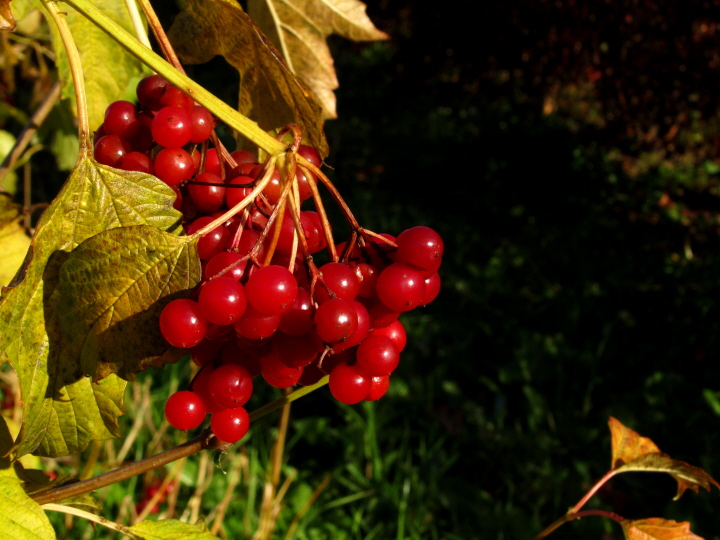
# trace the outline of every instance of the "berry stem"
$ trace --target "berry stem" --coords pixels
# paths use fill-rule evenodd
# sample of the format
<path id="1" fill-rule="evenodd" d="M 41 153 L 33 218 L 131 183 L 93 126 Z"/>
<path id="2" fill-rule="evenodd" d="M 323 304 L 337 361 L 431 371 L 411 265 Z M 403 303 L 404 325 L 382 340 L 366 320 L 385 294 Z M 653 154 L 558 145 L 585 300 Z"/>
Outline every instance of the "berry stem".
<path id="1" fill-rule="evenodd" d="M 286 151 L 286 146 L 261 129 L 255 122 L 247 118 L 219 99 L 176 69 L 172 65 L 140 43 L 137 39 L 104 14 L 88 0 L 65 0 L 71 6 L 108 34 L 142 62 L 161 75 L 206 108 L 230 127 L 261 148 L 270 155 L 280 154 Z M 50 0 L 44 0 L 44 4 L 50 4 Z"/>
<path id="2" fill-rule="evenodd" d="M 306 160 L 301 156 L 299 156 L 301 165 L 311 171 L 325 186 L 342 211 L 351 228 L 356 230 L 360 228 L 359 224 L 352 213 L 349 207 L 342 197 L 337 189 L 329 179 L 318 167 Z"/>
<path id="3" fill-rule="evenodd" d="M 265 187 L 270 181 L 272 177 L 272 172 L 274 164 L 277 158 L 272 155 L 268 160 L 263 178 L 245 198 L 225 213 L 204 227 L 195 232 L 193 236 L 199 237 L 213 230 L 236 214 L 243 210 L 246 206 L 252 202 L 255 198 Z"/>
<path id="4" fill-rule="evenodd" d="M 163 54 L 176 69 L 185 75 L 185 72 L 158 18 L 149 1 L 150 0 L 138 0 L 156 39 L 162 50 Z"/>
<path id="5" fill-rule="evenodd" d="M 69 27 L 65 18 L 66 14 L 60 11 L 56 2 L 49 0 L 42 0 L 43 5 L 49 12 L 55 23 L 63 43 L 68 58 L 69 66 L 74 85 L 77 110 L 78 125 L 79 151 L 78 160 L 89 158 L 91 147 L 91 142 L 84 76 L 78 50 Z M 138 43 L 139 47 L 144 47 Z"/>
<path id="6" fill-rule="evenodd" d="M 323 233 L 327 242 L 331 257 L 333 262 L 337 262 L 338 258 L 328 218 L 313 174 L 306 174 L 309 186 L 312 192 L 313 199 L 323 228 Z M 300 156 L 301 162 L 309 163 Z"/>

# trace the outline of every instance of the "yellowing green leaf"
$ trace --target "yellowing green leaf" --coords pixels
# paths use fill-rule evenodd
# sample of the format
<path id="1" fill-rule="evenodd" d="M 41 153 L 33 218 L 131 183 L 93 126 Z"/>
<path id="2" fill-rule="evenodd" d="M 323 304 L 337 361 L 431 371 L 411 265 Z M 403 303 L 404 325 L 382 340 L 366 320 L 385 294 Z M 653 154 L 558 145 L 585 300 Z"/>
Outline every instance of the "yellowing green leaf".
<path id="1" fill-rule="evenodd" d="M 115 372 L 126 379 L 133 379 L 135 374 L 147 368 L 151 362 L 169 347 L 159 331 L 158 320 L 163 307 L 174 298 L 187 295 L 189 290 L 200 282 L 201 270 L 196 248 L 196 239 L 181 237 L 147 226 L 134 226 L 108 230 L 85 241 L 72 251 L 60 269 L 60 280 L 51 300 L 59 314 L 63 343 L 60 362 L 69 364 L 78 357 L 85 374 L 92 374 L 97 380 Z"/>
<path id="2" fill-rule="evenodd" d="M 272 42 L 282 53 L 289 67 L 309 89 L 322 106 L 324 119 L 337 117 L 334 91 L 338 86 L 333 59 L 326 40 L 329 35 L 336 34 L 354 41 L 384 40 L 390 37 L 375 27 L 365 13 L 366 6 L 358 0 L 250 0 L 248 4 L 248 12 Z"/>
<path id="3" fill-rule="evenodd" d="M 67 21 L 79 51 L 85 79 L 89 120 L 91 129 L 96 129 L 104 120 L 105 110 L 110 103 L 119 99 L 124 93 L 131 79 L 141 73 L 142 64 L 109 36 L 83 16 L 78 13 L 67 4 L 63 4 L 63 10 L 67 12 Z M 134 34 L 132 23 L 124 0 L 93 0 L 93 4 L 127 31 Z M 63 82 L 62 97 L 75 98 L 67 57 L 55 26 L 51 25 L 53 29 L 53 42 L 60 77 Z"/>
<path id="4" fill-rule="evenodd" d="M 248 15 L 232 0 L 187 0 L 185 8 L 176 18 L 169 32 L 169 36 L 177 53 L 184 63 L 203 63 L 220 54 L 241 73 L 240 112 L 257 122 L 267 132 L 294 122 L 302 129 L 305 143 L 315 146 L 323 157 L 327 155 L 327 144 L 322 128 L 323 120 L 321 108 L 284 62 L 281 54 L 268 40 Z"/>
<path id="5" fill-rule="evenodd" d="M 611 417 L 609 422 L 612 440 L 612 467 L 616 473 L 631 472 L 664 472 L 669 474 L 678 482 L 678 489 L 675 499 L 677 499 L 688 489 L 698 492 L 701 487 L 709 491 L 713 484 L 720 489 L 720 484 L 702 469 L 674 459 L 660 451 L 656 444 L 651 440 L 624 426 L 616 419 Z"/>
<path id="6" fill-rule="evenodd" d="M 678 522 L 657 518 L 650 518 L 641 520 L 625 520 L 621 523 L 625 536 L 627 540 L 703 540 L 702 538 L 692 533 L 688 522 Z"/>
<path id="7" fill-rule="evenodd" d="M 157 521 L 144 521 L 129 528 L 131 532 L 146 540 L 217 540 L 217 537 L 209 532 L 205 526 L 188 524 L 172 519 Z"/>
<path id="8" fill-rule="evenodd" d="M 2 516 L 2 525 L 0 529 L 0 540 L 48 540 L 56 538 L 55 533 L 45 513 L 40 506 L 27 495 L 22 488 L 20 480 L 8 477 L 0 477 L 0 516 Z"/>
<path id="9" fill-rule="evenodd" d="M 3 293 L 0 303 L 0 327 L 12 330 L 0 332 L 0 362 L 10 362 L 17 373 L 25 406 L 22 433 L 16 442 L 19 456 L 30 452 L 50 456 L 68 455 L 83 450 L 90 440 L 118 437 L 117 418 L 123 412 L 122 405 L 125 382 L 112 375 L 95 385 L 86 377 L 78 359 L 62 357 L 62 344 L 59 319 L 50 299 L 59 279 L 59 270 L 69 253 L 86 239 L 110 228 L 146 224 L 166 230 L 176 230 L 179 226 L 180 213 L 173 209 L 174 192 L 157 178 L 139 173 L 127 173 L 100 165 L 91 160 L 82 160 L 70 176 L 60 193 L 41 217 L 31 244 L 32 255 L 25 269 Z"/>
<path id="10" fill-rule="evenodd" d="M 30 245 L 30 239 L 21 224 L 22 218 L 19 206 L 12 203 L 10 197 L 0 194 L 0 287 L 8 284 L 19 269 Z"/>

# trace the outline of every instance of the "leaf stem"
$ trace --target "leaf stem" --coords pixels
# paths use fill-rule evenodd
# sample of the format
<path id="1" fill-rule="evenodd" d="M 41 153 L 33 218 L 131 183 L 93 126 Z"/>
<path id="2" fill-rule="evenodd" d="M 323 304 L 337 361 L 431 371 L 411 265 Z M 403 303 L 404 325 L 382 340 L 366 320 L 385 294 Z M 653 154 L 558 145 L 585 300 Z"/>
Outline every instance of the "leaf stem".
<path id="1" fill-rule="evenodd" d="M 56 504 L 49 503 L 41 505 L 44 510 L 46 510 L 61 512 L 83 518 L 111 529 L 133 538 L 138 538 L 138 536 L 131 532 L 129 528 L 92 513 L 72 507 Z"/>
<path id="2" fill-rule="evenodd" d="M 98 9 L 88 0 L 64 0 L 71 6 L 108 34 L 116 41 L 142 62 L 161 75 L 210 111 L 218 118 L 269 154 L 276 155 L 285 151 L 286 146 L 272 137 L 260 128 L 257 123 L 247 118 L 183 74 L 166 61 L 143 45 L 134 37 Z M 49 0 L 43 1 L 49 4 Z"/>
<path id="3" fill-rule="evenodd" d="M 605 474 L 581 499 L 577 504 L 568 511 L 568 514 L 577 514 L 580 510 L 587 502 L 600 488 L 604 484 L 611 478 L 616 474 L 616 470 L 612 469 Z"/>
<path id="4" fill-rule="evenodd" d="M 44 505 L 93 491 L 147 472 L 196 453 L 206 449 L 227 448 L 227 443 L 222 442 L 213 436 L 210 430 L 206 429 L 193 439 L 179 446 L 160 453 L 137 462 L 130 463 L 112 471 L 93 478 L 35 494 L 31 497 L 41 505 Z M 254 421 L 294 401 L 327 384 L 329 376 L 326 376 L 315 384 L 301 388 L 268 404 L 250 413 L 250 420 Z"/>
<path id="5" fill-rule="evenodd" d="M 53 19 L 60 35 L 67 55 L 74 85 L 77 108 L 79 147 L 79 153 L 78 160 L 87 158 L 91 147 L 89 120 L 83 71 L 78 50 L 73 38 L 68 24 L 65 18 L 65 14 L 60 12 L 56 2 L 51 0 L 41 0 Z"/>

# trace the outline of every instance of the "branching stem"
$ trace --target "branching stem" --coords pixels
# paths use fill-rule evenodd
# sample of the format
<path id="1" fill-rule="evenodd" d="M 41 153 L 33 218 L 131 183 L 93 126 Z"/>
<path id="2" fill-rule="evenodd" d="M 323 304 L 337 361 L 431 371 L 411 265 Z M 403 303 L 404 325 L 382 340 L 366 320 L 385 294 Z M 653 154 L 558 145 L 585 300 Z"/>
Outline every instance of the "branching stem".
<path id="1" fill-rule="evenodd" d="M 621 524 L 624 518 L 612 512 L 601 510 L 587 510 L 581 512 L 573 513 L 569 512 L 565 515 L 557 520 L 532 539 L 535 540 L 539 540 L 548 536 L 552 532 L 563 524 L 583 517 L 594 516 L 599 516 L 609 518 Z"/>
<path id="2" fill-rule="evenodd" d="M 160 453 L 137 462 L 130 463 L 112 471 L 93 478 L 35 494 L 31 497 L 41 505 L 44 505 L 93 491 L 147 472 L 206 449 L 222 449 L 227 448 L 227 444 L 215 438 L 209 430 L 205 430 L 195 438 L 179 446 Z M 327 384 L 329 377 L 326 376 L 314 385 L 303 387 L 254 411 L 249 415 L 251 422 L 256 420 L 294 401 Z"/>

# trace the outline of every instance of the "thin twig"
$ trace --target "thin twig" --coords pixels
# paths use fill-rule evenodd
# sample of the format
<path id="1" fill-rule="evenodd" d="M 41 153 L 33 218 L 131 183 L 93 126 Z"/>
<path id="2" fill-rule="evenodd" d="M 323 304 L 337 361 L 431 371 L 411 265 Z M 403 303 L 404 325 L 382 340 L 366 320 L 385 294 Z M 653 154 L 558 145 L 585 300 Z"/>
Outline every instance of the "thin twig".
<path id="1" fill-rule="evenodd" d="M 32 116 L 19 135 L 13 147 L 10 152 L 5 158 L 0 165 L 0 185 L 8 173 L 22 154 L 36 132 L 60 97 L 60 81 L 56 81 Z"/>
<path id="2" fill-rule="evenodd" d="M 241 465 L 243 461 L 247 459 L 244 455 L 238 453 L 233 458 L 231 462 L 231 466 L 228 477 L 228 486 L 220 503 L 217 508 L 216 514 L 210 530 L 211 534 L 217 535 L 221 528 L 224 517 L 228 507 L 232 499 L 235 490 L 241 478 Z"/>
<path id="3" fill-rule="evenodd" d="M 149 1 L 150 0 L 139 0 L 141 6 L 156 39 L 161 48 L 164 55 L 174 67 L 184 74 L 185 72 L 168 39 L 156 14 Z"/>

